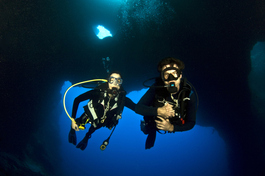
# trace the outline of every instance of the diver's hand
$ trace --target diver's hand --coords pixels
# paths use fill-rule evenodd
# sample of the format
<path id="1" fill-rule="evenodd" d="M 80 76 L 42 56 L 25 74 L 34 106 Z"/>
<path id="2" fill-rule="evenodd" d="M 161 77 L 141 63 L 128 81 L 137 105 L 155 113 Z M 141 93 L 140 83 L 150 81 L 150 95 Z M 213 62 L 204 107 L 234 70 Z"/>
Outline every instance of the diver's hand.
<path id="1" fill-rule="evenodd" d="M 168 131 L 172 132 L 174 131 L 174 127 L 169 121 L 169 119 L 165 119 L 161 117 L 157 116 L 157 118 L 161 119 L 159 120 L 155 120 L 156 124 L 156 127 L 160 130 Z"/>
<path id="2" fill-rule="evenodd" d="M 75 130 L 75 131 L 79 131 L 79 128 L 75 121 L 72 121 L 71 128 Z"/>
<path id="3" fill-rule="evenodd" d="M 167 103 L 162 107 L 160 107 L 157 109 L 157 113 L 159 117 L 160 116 L 167 119 L 168 118 L 173 117 L 175 113 L 175 111 L 173 109 L 173 105 L 171 105 Z"/>

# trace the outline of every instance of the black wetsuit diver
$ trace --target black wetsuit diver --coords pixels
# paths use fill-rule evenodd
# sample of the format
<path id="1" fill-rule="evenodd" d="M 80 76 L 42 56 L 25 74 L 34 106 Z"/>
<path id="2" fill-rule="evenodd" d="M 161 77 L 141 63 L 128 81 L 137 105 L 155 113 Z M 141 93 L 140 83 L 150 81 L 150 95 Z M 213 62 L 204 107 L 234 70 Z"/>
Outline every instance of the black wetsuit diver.
<path id="1" fill-rule="evenodd" d="M 80 117 L 76 119 L 77 126 L 83 126 L 87 123 L 91 123 L 90 127 L 84 138 L 76 147 L 82 150 L 86 149 L 87 143 L 89 138 L 91 138 L 91 134 L 96 130 L 102 127 L 106 127 L 110 129 L 117 125 L 122 113 L 124 106 L 129 108 L 134 111 L 136 104 L 126 97 L 126 93 L 121 86 L 119 90 L 113 89 L 115 90 L 109 90 L 108 83 L 104 83 L 99 86 L 93 90 L 87 92 L 76 97 L 73 104 L 72 116 L 75 120 L 78 107 L 80 102 L 84 101 L 89 99 L 90 100 L 86 106 L 83 107 L 85 111 Z M 71 128 L 68 139 L 70 143 L 76 144 L 76 137 L 75 130 Z"/>
<path id="2" fill-rule="evenodd" d="M 165 85 L 164 84 L 161 78 L 157 78 L 155 84 L 151 87 L 149 89 L 142 98 L 141 98 L 136 107 L 136 112 L 144 116 L 144 121 L 141 122 L 141 129 L 144 133 L 148 135 L 145 146 L 146 149 L 149 149 L 154 146 L 156 135 L 156 131 L 159 131 L 156 126 L 155 118 L 157 120 L 157 111 L 158 107 L 161 107 L 168 103 L 173 105 L 176 114 L 175 117 L 169 118 L 170 123 L 174 125 L 174 132 L 179 131 L 186 131 L 191 129 L 194 127 L 196 119 L 196 98 L 194 94 L 191 90 L 191 87 L 185 83 L 185 86 L 183 79 L 181 82 L 179 91 L 171 97 L 171 94 L 168 92 L 166 87 L 161 87 Z"/>

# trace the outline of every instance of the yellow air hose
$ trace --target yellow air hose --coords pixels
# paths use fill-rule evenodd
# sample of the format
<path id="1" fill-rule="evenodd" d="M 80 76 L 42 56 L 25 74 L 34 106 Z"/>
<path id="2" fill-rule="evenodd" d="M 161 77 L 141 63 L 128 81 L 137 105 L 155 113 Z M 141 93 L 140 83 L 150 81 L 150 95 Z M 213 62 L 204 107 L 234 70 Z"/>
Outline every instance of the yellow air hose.
<path id="1" fill-rule="evenodd" d="M 83 81 L 75 84 L 71 86 L 65 91 L 63 99 L 63 103 L 64 109 L 67 115 L 70 119 L 71 120 L 74 122 L 75 122 L 75 119 L 70 116 L 66 108 L 65 102 L 65 98 L 67 93 L 72 87 L 82 84 L 92 82 L 102 81 L 103 82 L 107 82 L 107 80 L 103 79 L 93 79 L 91 80 Z"/>

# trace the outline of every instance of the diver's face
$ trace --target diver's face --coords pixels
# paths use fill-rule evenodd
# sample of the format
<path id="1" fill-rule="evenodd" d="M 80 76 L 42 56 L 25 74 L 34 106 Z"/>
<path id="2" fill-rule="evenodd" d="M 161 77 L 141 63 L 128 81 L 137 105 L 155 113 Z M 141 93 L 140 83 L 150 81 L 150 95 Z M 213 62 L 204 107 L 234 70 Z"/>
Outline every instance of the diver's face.
<path id="1" fill-rule="evenodd" d="M 169 78 L 170 74 L 173 75 L 176 79 L 178 76 L 178 74 L 176 70 L 168 70 L 164 72 L 164 79 L 167 80 Z"/>
<path id="2" fill-rule="evenodd" d="M 177 71 L 174 69 L 170 70 L 168 70 L 164 72 L 164 76 L 163 74 L 165 80 L 166 80 L 171 76 L 169 75 L 173 75 L 176 79 L 178 76 L 178 79 L 176 80 L 164 81 L 165 86 L 166 85 L 170 85 L 168 84 L 173 83 L 176 85 L 174 86 L 178 88 L 178 90 L 179 90 L 181 78 L 182 78 L 182 74 L 178 75 Z M 166 65 L 162 67 L 162 71 L 163 71 L 167 68 L 172 67 L 172 65 L 171 67 L 168 63 L 168 65 Z M 173 66 L 174 68 L 178 69 L 178 67 L 175 63 Z"/>
<path id="3" fill-rule="evenodd" d="M 121 76 L 119 74 L 115 73 L 114 73 L 112 74 L 111 74 L 108 82 L 109 88 L 110 89 L 117 88 L 119 91 L 122 81 Z"/>

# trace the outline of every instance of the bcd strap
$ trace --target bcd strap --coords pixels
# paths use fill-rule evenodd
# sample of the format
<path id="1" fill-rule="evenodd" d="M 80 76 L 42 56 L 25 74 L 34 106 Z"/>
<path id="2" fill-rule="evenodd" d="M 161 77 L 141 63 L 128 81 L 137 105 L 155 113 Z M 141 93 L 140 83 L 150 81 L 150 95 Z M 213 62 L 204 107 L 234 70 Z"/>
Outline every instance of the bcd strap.
<path id="1" fill-rule="evenodd" d="M 181 97 L 180 108 L 180 114 L 181 118 L 183 118 L 184 110 L 184 103 L 185 92 L 186 91 L 182 92 L 180 99 Z M 183 88 L 187 87 L 186 86 L 186 81 L 187 81 L 185 77 L 183 80 Z M 182 124 L 185 124 L 183 122 L 185 121 L 182 121 Z"/>

